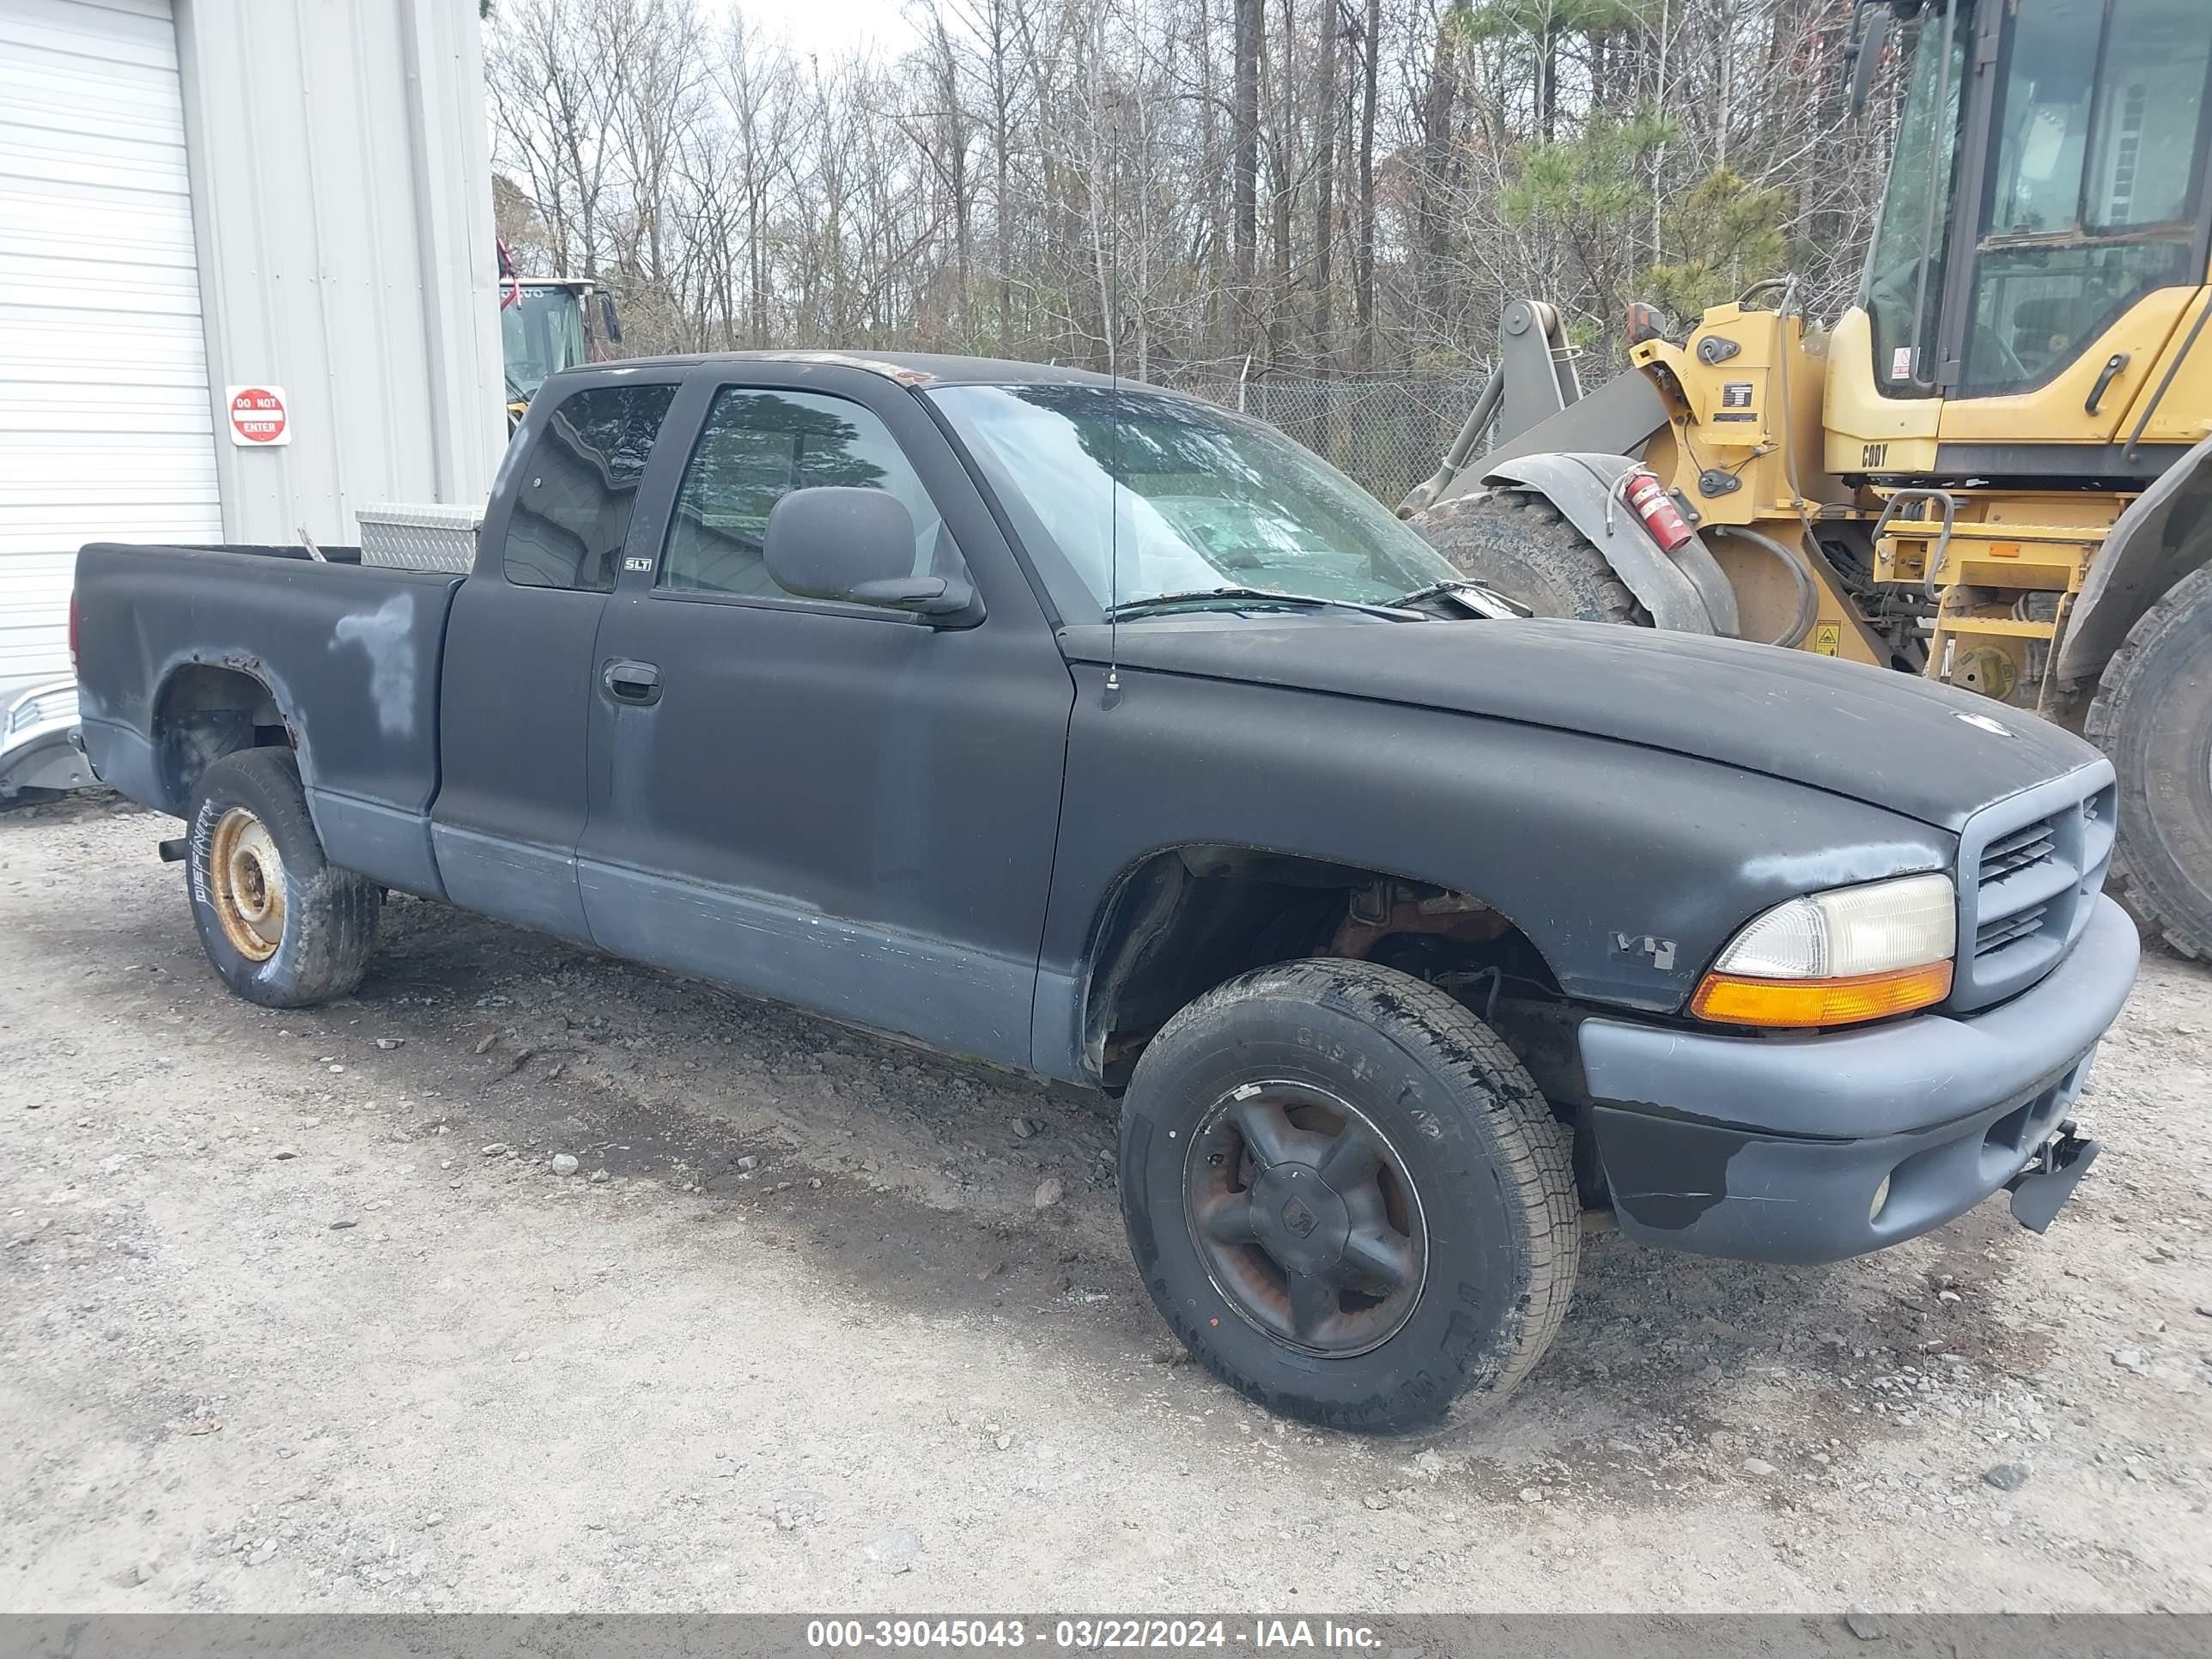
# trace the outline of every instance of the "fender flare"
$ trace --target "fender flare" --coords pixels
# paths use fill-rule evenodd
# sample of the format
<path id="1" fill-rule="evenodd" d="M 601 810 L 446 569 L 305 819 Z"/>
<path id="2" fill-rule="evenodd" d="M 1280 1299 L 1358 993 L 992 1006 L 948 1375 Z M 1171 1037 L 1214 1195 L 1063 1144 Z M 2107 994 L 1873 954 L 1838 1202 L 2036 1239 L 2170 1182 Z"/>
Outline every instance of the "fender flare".
<path id="1" fill-rule="evenodd" d="M 2059 646 L 2056 672 L 2060 680 L 2080 680 L 2100 672 L 2142 616 L 2180 580 L 2212 559 L 2212 437 L 2207 437 L 2175 462 L 2124 511 L 2107 534 L 2086 577 Z"/>
<path id="2" fill-rule="evenodd" d="M 1643 464 L 1627 456 L 1574 452 L 1524 454 L 1490 467 L 1481 477 L 1483 485 L 1526 488 L 1543 496 L 1595 547 L 1618 577 L 1662 629 L 1735 637 L 1740 625 L 1734 593 L 1726 574 L 1698 538 L 1670 557 L 1652 538 L 1636 513 L 1620 498 L 1621 480 Z"/>

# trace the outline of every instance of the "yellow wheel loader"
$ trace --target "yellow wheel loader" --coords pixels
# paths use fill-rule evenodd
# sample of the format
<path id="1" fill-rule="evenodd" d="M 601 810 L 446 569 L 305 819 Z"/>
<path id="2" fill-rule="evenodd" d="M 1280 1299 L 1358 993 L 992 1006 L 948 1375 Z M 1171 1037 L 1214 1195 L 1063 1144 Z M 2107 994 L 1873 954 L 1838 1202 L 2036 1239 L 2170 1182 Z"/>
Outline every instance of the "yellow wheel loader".
<path id="1" fill-rule="evenodd" d="M 2183 953 L 2212 958 L 2212 4 L 2206 0 L 1861 0 L 1851 95 L 1861 108 L 1891 40 L 1910 57 L 1901 125 L 1859 295 L 1831 331 L 1810 324 L 1786 279 L 1707 311 L 1679 343 L 1641 306 L 1628 317 L 1632 371 L 1584 394 L 1554 308 L 1525 299 L 1507 307 L 1498 367 L 1441 465 L 1399 510 L 1462 569 L 1540 613 L 1739 636 L 1928 676 L 2075 725 L 2111 754 L 2121 782 L 2118 879 L 2143 920 Z"/>

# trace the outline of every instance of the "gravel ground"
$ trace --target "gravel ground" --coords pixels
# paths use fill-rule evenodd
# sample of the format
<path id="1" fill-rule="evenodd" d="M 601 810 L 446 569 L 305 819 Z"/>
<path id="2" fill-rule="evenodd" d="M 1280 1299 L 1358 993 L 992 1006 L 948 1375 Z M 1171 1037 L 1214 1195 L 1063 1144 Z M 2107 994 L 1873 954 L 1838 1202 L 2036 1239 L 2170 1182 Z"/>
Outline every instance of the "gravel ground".
<path id="1" fill-rule="evenodd" d="M 1766 1269 L 1664 1255 L 1596 1233 L 1562 1340 L 1520 1393 L 1474 1434 L 1440 1443 L 1358 1441 L 1269 1419 L 1181 1360 L 1127 1265 L 1111 1188 L 1109 1109 L 1091 1098 L 980 1071 L 439 907 L 398 899 L 360 995 L 307 1013 L 263 1012 L 224 994 L 198 951 L 177 872 L 153 857 L 173 823 L 96 799 L 0 815 L 0 1605 L 15 1610 L 1091 1609 L 2212 1610 L 2212 973 L 2154 957 L 2081 1106 L 2105 1156 L 2047 1237 L 2025 1233 L 1993 1202 L 1932 1237 L 1828 1269 Z"/>

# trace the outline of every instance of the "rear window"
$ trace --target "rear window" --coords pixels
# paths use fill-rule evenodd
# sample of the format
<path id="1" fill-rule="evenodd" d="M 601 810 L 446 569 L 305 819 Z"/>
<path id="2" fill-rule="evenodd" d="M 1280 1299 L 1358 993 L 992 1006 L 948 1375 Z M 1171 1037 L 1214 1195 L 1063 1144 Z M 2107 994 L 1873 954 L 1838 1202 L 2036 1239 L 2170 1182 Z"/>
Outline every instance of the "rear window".
<path id="1" fill-rule="evenodd" d="M 581 389 L 563 398 L 539 434 L 523 467 L 502 554 L 507 580 L 519 585 L 603 592 L 612 589 L 635 499 L 653 442 L 673 400 L 676 385 L 624 383 Z"/>

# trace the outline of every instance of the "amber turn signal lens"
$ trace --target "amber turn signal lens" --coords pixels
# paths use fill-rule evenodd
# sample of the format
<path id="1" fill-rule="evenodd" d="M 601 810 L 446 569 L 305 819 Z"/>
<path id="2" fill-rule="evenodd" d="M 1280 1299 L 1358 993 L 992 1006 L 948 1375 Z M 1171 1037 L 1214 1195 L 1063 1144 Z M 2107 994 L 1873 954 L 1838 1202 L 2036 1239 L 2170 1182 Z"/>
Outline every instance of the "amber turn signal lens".
<path id="1" fill-rule="evenodd" d="M 1759 1027 L 1810 1028 L 1843 1025 L 1908 1012 L 1939 1003 L 1949 994 L 1953 981 L 1953 963 L 1945 960 L 1910 968 L 1850 977 L 1791 981 L 1708 973 L 1691 1001 L 1692 1013 L 1711 1022 Z"/>

